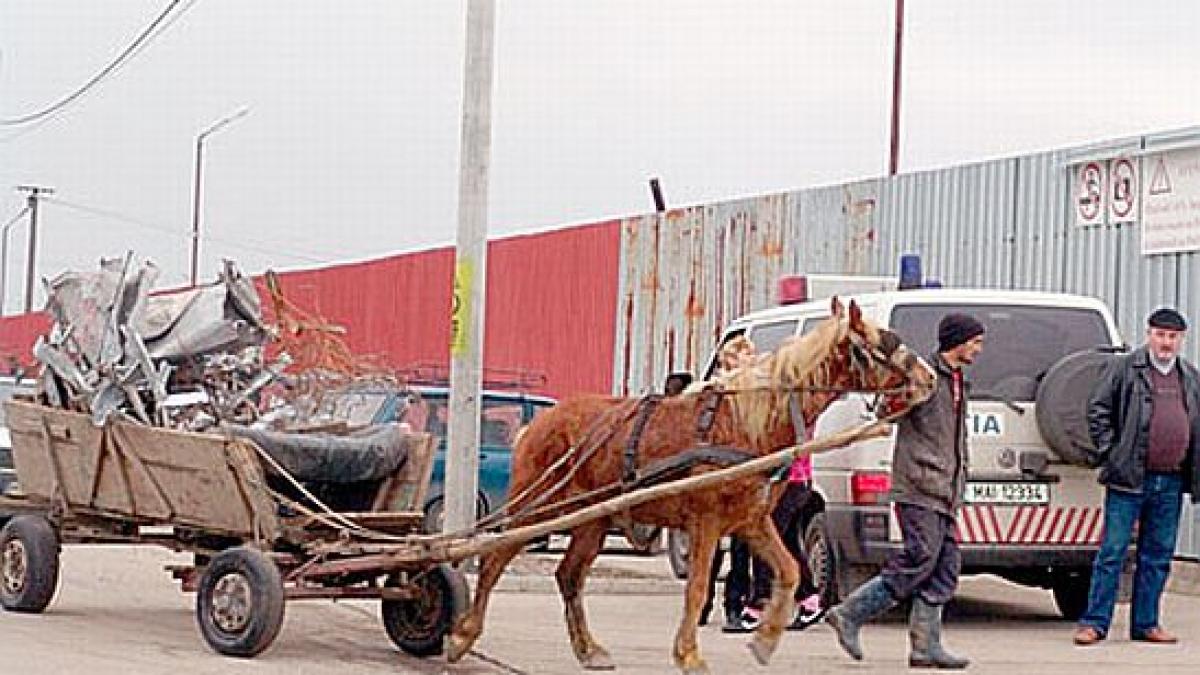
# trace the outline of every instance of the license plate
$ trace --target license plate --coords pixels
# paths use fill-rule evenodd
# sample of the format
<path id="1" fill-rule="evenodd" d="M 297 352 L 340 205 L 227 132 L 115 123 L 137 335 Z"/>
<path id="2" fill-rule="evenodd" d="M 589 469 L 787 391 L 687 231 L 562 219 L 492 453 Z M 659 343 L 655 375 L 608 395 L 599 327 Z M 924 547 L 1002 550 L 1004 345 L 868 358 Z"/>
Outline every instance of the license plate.
<path id="1" fill-rule="evenodd" d="M 1006 482 L 994 482 L 981 483 L 968 483 L 965 498 L 965 503 L 982 504 L 1017 504 L 1021 505 L 1036 504 L 1049 504 L 1050 485 L 1046 483 Z"/>

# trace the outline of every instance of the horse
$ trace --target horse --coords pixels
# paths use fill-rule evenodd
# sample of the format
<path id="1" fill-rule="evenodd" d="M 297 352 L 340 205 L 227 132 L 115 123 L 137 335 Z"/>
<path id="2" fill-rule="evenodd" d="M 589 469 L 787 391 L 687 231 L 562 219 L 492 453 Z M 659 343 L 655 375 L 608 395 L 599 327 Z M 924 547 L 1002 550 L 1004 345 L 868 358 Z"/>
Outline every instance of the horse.
<path id="1" fill-rule="evenodd" d="M 871 324 L 852 300 L 847 311 L 836 297 L 831 299 L 831 317 L 805 336 L 787 341 L 776 350 L 715 379 L 702 391 L 643 404 L 639 400 L 591 395 L 569 398 L 534 418 L 514 448 L 509 501 L 505 507 L 515 524 L 530 524 L 568 512 L 634 485 L 635 466 L 646 471 L 701 448 L 738 450 L 744 460 L 793 446 L 831 402 L 849 390 L 881 392 L 881 413 L 897 414 L 930 395 L 937 376 L 925 361 L 905 347 L 895 334 Z M 711 561 L 720 537 L 732 533 L 745 541 L 774 571 L 772 594 L 749 648 L 764 666 L 772 656 L 791 613 L 794 590 L 800 578 L 797 565 L 782 543 L 769 515 L 781 490 L 773 488 L 769 475 L 755 475 L 637 505 L 622 515 L 635 521 L 686 530 L 691 548 L 683 618 L 674 637 L 673 659 L 684 673 L 708 673 L 697 644 L 696 630 L 708 583 Z M 615 668 L 609 653 L 589 631 L 582 598 L 584 581 L 611 525 L 610 517 L 575 526 L 570 532 L 570 543 L 556 571 L 571 646 L 583 669 L 604 670 Z M 523 549 L 519 542 L 482 556 L 473 604 L 456 622 L 447 640 L 447 659 L 453 663 L 467 654 L 481 633 L 490 594 L 508 562 Z M 684 465 L 685 475 L 713 469 L 713 464 Z M 721 452 L 708 452 L 709 459 L 721 456 Z"/>

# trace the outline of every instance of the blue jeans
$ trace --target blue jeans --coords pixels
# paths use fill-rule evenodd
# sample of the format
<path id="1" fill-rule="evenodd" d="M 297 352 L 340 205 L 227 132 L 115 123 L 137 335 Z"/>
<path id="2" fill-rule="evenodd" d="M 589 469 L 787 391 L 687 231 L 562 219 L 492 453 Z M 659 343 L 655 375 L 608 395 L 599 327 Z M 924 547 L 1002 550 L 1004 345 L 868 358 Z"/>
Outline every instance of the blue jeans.
<path id="1" fill-rule="evenodd" d="M 1160 598 L 1166 582 L 1175 548 L 1181 505 L 1182 477 L 1177 474 L 1146 473 L 1140 494 L 1110 489 L 1106 490 L 1103 541 L 1094 561 L 1087 610 L 1079 621 L 1080 625 L 1094 628 L 1102 635 L 1107 635 L 1112 620 L 1122 565 L 1132 537 L 1133 526 L 1136 521 L 1139 526 L 1130 631 L 1131 638 L 1140 638 L 1149 630 L 1159 626 L 1159 610 Z"/>

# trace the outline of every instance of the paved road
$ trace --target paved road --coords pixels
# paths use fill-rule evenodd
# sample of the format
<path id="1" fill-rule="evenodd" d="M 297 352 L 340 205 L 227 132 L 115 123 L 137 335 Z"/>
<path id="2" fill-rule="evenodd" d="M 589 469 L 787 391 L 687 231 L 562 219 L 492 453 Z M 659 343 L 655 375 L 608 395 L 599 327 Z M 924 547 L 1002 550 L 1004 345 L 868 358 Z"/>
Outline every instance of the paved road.
<path id="1" fill-rule="evenodd" d="M 131 673 L 446 673 L 579 673 L 565 638 L 558 598 L 537 590 L 549 588 L 545 578 L 518 579 L 494 599 L 490 623 L 477 649 L 483 655 L 449 667 L 442 659 L 414 660 L 394 650 L 384 634 L 372 603 L 307 602 L 290 604 L 283 632 L 273 647 L 255 660 L 234 663 L 207 650 L 193 623 L 192 596 L 182 595 L 161 568 L 164 563 L 183 560 L 153 548 L 69 547 L 63 554 L 63 578 L 58 597 L 44 616 L 0 614 L 0 673 L 86 673 L 98 675 L 127 675 Z M 969 672 L 1011 675 L 1054 673 L 1078 675 L 1083 667 L 1088 674 L 1197 673 L 1200 651 L 1200 597 L 1168 595 L 1165 614 L 1170 627 L 1186 639 L 1182 645 L 1163 648 L 1128 642 L 1121 637 L 1127 616 L 1122 607 L 1113 640 L 1099 648 L 1081 649 L 1070 645 L 1071 625 L 1058 619 L 1048 594 L 984 577 L 966 581 L 946 631 L 950 645 L 977 660 Z M 611 650 L 621 673 L 670 673 L 669 647 L 680 611 L 680 598 L 662 560 L 605 555 L 609 591 L 646 589 L 649 593 L 598 593 L 589 599 L 593 630 Z M 896 618 L 866 629 L 867 661 L 854 664 L 841 654 L 826 626 L 787 636 L 770 668 L 756 668 L 744 647 L 747 637 L 724 635 L 714 628 L 702 628 L 701 645 L 715 673 L 817 673 L 893 673 L 905 668 L 906 648 L 905 624 Z"/>

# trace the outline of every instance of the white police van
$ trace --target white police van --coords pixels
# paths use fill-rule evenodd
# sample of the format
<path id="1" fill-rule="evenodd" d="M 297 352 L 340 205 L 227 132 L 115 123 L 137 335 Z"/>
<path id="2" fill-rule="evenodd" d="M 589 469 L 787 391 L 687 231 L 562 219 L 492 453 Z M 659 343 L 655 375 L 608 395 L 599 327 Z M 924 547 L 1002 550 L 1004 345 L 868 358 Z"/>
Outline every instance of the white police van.
<path id="1" fill-rule="evenodd" d="M 1109 309 L 1099 299 L 1065 294 L 995 290 L 921 289 L 852 294 L 862 288 L 895 288 L 896 281 L 885 278 L 792 278 L 780 282 L 782 306 L 742 316 L 726 328 L 717 347 L 739 335 L 747 335 L 761 352 L 773 350 L 787 337 L 804 334 L 829 315 L 829 298 L 796 302 L 796 290 L 826 288 L 825 294 L 841 293 L 843 301 L 854 298 L 868 318 L 897 332 L 907 345 L 924 355 L 935 353 L 937 322 L 948 312 L 964 312 L 979 318 L 987 328 L 985 348 L 976 363 L 969 367 L 969 474 L 964 506 L 957 521 L 965 573 L 993 573 L 1017 583 L 1051 589 L 1062 615 L 1073 620 L 1085 610 L 1092 559 L 1101 538 L 1103 493 L 1092 470 L 1082 466 L 1080 445 L 1088 443 L 1083 415 L 1091 386 L 1111 353 L 1124 347 Z M 814 496 L 802 517 L 805 549 L 827 603 L 834 603 L 878 571 L 888 554 L 901 546 L 900 533 L 889 497 L 893 436 L 814 456 Z M 869 396 L 851 394 L 833 403 L 813 428 L 818 437 L 871 420 Z"/>

